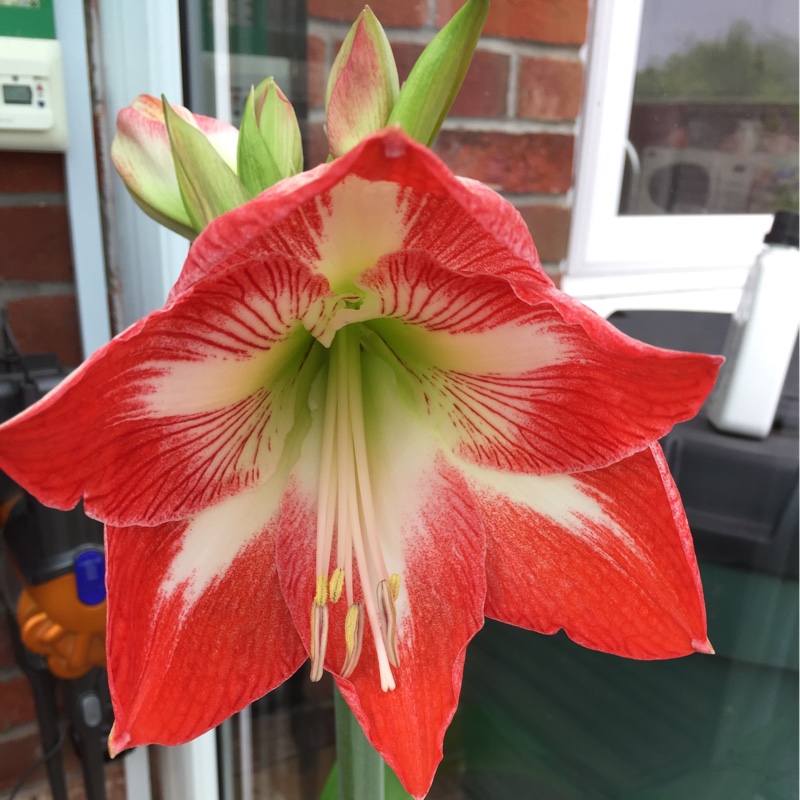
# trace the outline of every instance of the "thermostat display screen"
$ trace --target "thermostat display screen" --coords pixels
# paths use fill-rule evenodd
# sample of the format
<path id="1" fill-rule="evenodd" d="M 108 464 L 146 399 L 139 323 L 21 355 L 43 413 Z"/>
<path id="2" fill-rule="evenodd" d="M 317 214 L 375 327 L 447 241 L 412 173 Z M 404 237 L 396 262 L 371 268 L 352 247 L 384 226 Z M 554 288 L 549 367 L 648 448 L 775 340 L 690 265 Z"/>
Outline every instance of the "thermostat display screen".
<path id="1" fill-rule="evenodd" d="M 3 84 L 2 87 L 4 103 L 8 104 L 31 105 L 33 98 L 33 93 L 31 87 L 27 85 Z"/>

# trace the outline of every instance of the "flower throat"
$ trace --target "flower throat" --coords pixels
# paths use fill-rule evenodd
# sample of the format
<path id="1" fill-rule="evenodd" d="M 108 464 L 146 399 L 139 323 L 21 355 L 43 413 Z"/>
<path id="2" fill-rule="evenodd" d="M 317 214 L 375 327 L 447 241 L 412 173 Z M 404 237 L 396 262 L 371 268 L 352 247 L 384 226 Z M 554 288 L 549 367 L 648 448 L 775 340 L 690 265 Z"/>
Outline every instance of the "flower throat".
<path id="1" fill-rule="evenodd" d="M 311 610 L 311 681 L 318 681 L 322 676 L 328 635 L 329 615 L 328 603 L 337 603 L 344 592 L 348 606 L 344 628 L 346 655 L 340 673 L 343 678 L 349 677 L 357 665 L 362 648 L 365 620 L 369 622 L 377 654 L 382 690 L 387 691 L 396 688 L 391 666 L 398 667 L 395 602 L 400 590 L 400 576 L 387 572 L 377 529 L 368 464 L 362 394 L 360 338 L 357 325 L 348 325 L 337 332 L 330 346 L 328 379 L 325 404 L 318 501 L 316 564 L 316 588 Z M 353 586 L 353 564 L 354 556 L 364 601 L 355 601 Z M 329 576 L 334 529 L 336 533 L 336 567 Z"/>

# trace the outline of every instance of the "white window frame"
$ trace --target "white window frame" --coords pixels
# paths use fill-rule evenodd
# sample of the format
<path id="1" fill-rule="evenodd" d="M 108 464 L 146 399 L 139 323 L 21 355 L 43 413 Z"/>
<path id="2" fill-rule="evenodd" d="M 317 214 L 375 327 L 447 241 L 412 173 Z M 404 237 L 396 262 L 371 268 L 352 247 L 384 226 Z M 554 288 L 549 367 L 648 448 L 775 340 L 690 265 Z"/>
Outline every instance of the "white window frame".
<path id="1" fill-rule="evenodd" d="M 644 0 L 594 0 L 590 37 L 586 92 L 579 135 L 572 225 L 568 255 L 563 271 L 562 288 L 604 313 L 620 308 L 674 308 L 732 311 L 736 307 L 747 271 L 761 248 L 764 235 L 772 222 L 769 214 L 733 215 L 701 215 L 619 216 L 618 210 Z"/>
<path id="2" fill-rule="evenodd" d="M 165 0 L 142 0 L 122 3 L 117 0 L 99 0 L 100 36 L 108 141 L 113 139 L 117 114 L 140 94 L 145 93 L 160 97 L 163 93 L 171 102 L 181 104 L 183 97 L 178 3 Z M 177 279 L 188 251 L 188 241 L 150 219 L 135 205 L 105 153 L 106 167 L 113 175 L 111 183 L 111 216 L 115 231 L 115 260 L 118 266 L 122 287 L 123 326 L 127 327 L 163 304 L 170 289 Z"/>
<path id="3" fill-rule="evenodd" d="M 61 44 L 68 130 L 70 142 L 65 154 L 66 185 L 71 244 L 83 356 L 87 358 L 108 341 L 111 335 L 96 164 L 92 109 L 83 7 L 81 0 L 62 0 L 54 5 L 54 15 L 58 40 Z"/>

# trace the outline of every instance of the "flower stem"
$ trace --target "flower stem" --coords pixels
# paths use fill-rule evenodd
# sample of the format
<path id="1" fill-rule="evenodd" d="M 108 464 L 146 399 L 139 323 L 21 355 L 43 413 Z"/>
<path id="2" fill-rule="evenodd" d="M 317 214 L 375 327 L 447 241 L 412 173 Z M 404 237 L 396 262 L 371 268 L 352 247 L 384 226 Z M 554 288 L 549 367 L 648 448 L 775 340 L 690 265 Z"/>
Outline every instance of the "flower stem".
<path id="1" fill-rule="evenodd" d="M 385 767 L 383 759 L 367 740 L 358 722 L 338 689 L 334 689 L 335 702 L 336 734 L 339 792 L 339 798 L 350 800 L 385 800 Z"/>

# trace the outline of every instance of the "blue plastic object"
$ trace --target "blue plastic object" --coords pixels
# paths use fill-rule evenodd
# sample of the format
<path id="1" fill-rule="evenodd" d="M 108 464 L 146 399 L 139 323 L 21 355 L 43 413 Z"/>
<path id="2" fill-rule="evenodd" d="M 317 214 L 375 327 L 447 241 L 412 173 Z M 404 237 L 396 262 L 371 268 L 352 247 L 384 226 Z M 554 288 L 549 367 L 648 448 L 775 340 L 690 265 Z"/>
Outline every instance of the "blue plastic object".
<path id="1" fill-rule="evenodd" d="M 105 562 L 103 553 L 95 550 L 81 552 L 75 560 L 74 569 L 78 596 L 81 602 L 86 605 L 96 605 L 102 602 L 106 597 L 105 576 Z"/>

